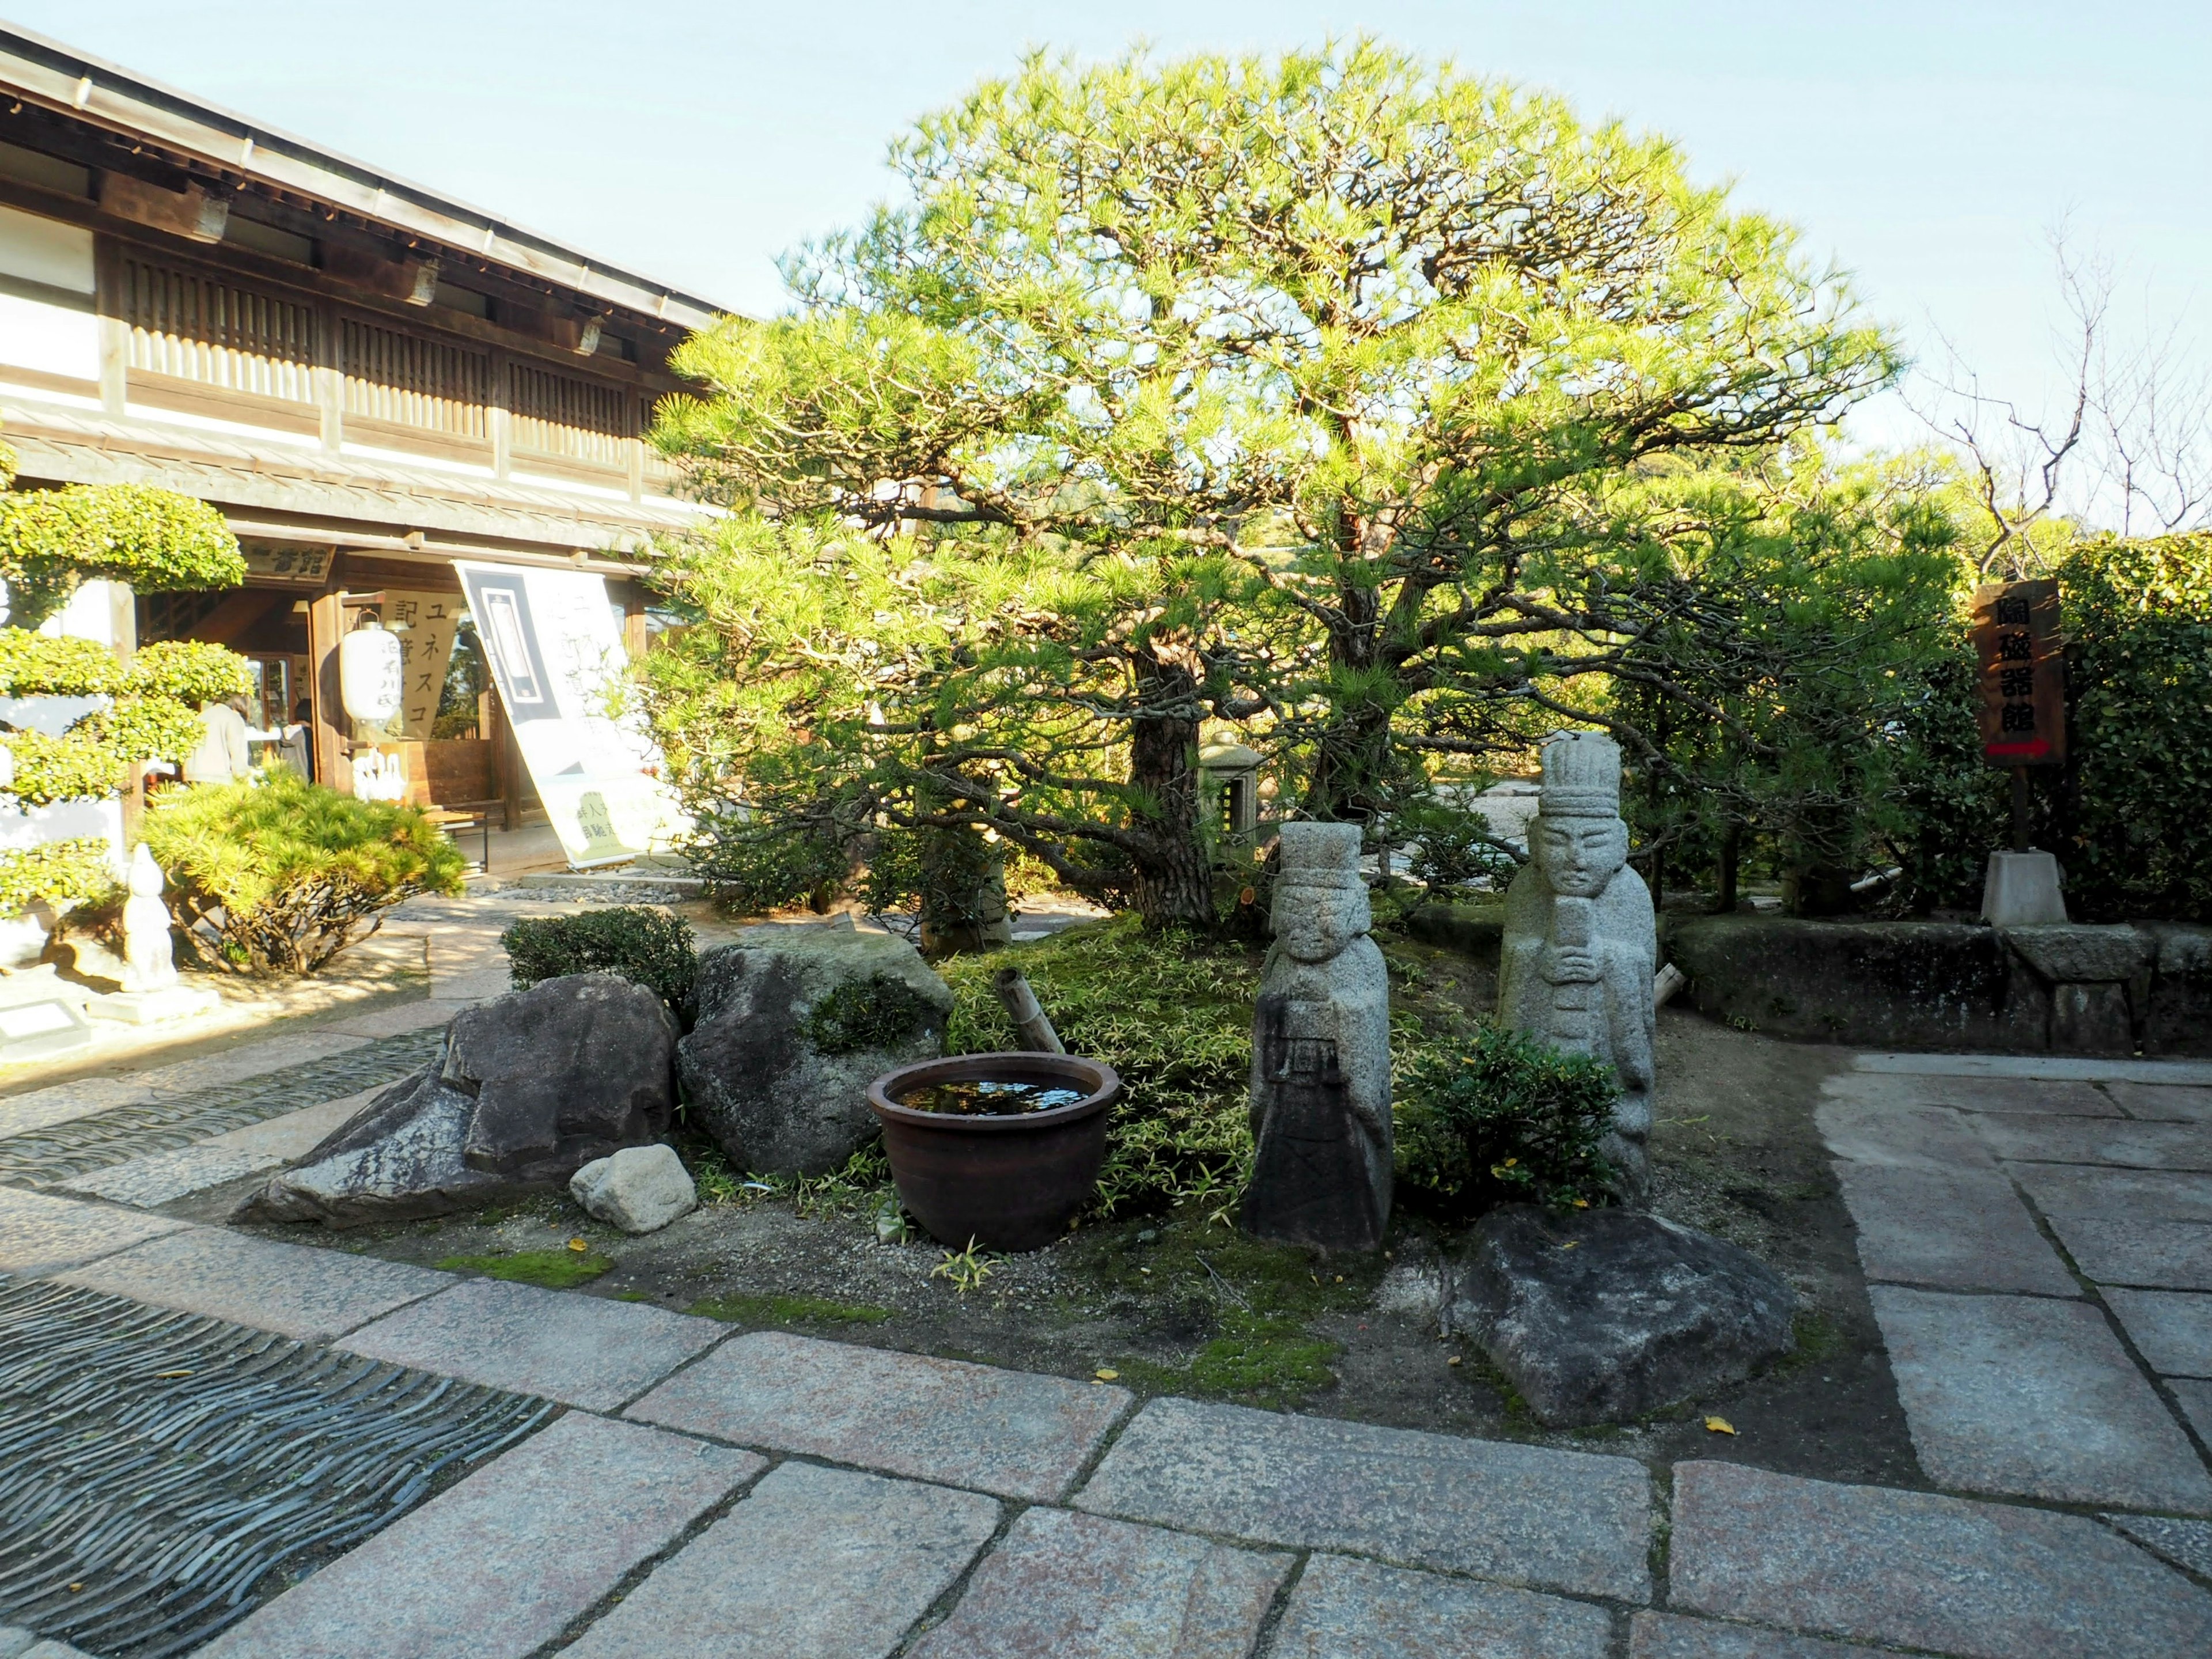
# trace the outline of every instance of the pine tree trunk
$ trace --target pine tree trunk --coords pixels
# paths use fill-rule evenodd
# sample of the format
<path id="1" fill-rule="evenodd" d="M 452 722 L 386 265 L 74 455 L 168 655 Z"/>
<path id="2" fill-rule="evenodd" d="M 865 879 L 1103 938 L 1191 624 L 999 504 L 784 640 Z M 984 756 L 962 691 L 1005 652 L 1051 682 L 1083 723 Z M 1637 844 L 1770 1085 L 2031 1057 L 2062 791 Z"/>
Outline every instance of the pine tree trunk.
<path id="1" fill-rule="evenodd" d="M 1132 725 L 1129 781 L 1140 797 L 1133 823 L 1149 844 L 1134 856 L 1133 904 L 1148 927 L 1184 926 L 1210 930 L 1214 923 L 1211 876 L 1200 831 L 1197 755 L 1200 737 L 1195 679 L 1187 669 L 1146 655 L 1136 659 L 1139 702 L 1144 711 Z"/>

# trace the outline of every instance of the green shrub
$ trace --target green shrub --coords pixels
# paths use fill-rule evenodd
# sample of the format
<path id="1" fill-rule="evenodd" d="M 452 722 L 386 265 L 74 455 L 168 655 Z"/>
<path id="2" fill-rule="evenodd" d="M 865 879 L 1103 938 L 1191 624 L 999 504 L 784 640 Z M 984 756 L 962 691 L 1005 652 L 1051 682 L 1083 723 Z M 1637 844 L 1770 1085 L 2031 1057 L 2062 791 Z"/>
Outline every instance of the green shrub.
<path id="1" fill-rule="evenodd" d="M 691 1000 L 697 963 L 692 929 L 688 922 L 651 906 L 631 906 L 591 909 L 570 915 L 517 921 L 501 935 L 509 957 L 512 982 L 519 990 L 556 977 L 595 971 L 611 973 L 652 990 L 673 1009 L 684 1011 Z"/>
<path id="2" fill-rule="evenodd" d="M 935 1018 L 935 1007 L 894 975 L 877 973 L 866 982 L 843 981 L 811 1008 L 803 1028 L 811 1043 L 820 1054 L 834 1055 L 890 1047 Z"/>
<path id="3" fill-rule="evenodd" d="M 142 818 L 141 835 L 168 875 L 170 902 L 190 942 L 217 966 L 239 971 L 313 973 L 337 952 L 377 930 L 386 909 L 418 894 L 459 892 L 465 863 L 462 854 L 419 811 L 366 801 L 307 781 L 286 768 L 271 765 L 242 782 L 167 792 Z"/>
<path id="4" fill-rule="evenodd" d="M 1069 1051 L 1105 1061 L 1121 1074 L 1127 1092 L 1115 1114 L 1096 1212 L 1109 1216 L 1210 1196 L 1226 1205 L 1248 1173 L 1252 1148 L 1247 1111 L 1258 957 L 1244 947 L 1212 943 L 1173 931 L 1148 933 L 1133 914 L 1006 951 L 955 957 L 938 965 L 957 996 L 947 1033 L 947 1053 L 1001 1051 L 1021 1046 L 992 985 L 994 971 L 1007 965 L 1022 969 Z"/>
<path id="5" fill-rule="evenodd" d="M 121 484 L 17 491 L 0 495 L 0 579 L 7 581 L 11 623 L 33 629 L 66 602 L 81 580 L 107 578 L 125 581 L 137 592 L 234 587 L 245 579 L 245 565 L 235 539 L 218 510 L 192 498 L 149 485 Z"/>
<path id="6" fill-rule="evenodd" d="M 100 694 L 114 691 L 122 683 L 123 671 L 110 647 L 92 640 L 40 635 L 23 628 L 0 628 L 0 696 L 20 697 Z"/>
<path id="7" fill-rule="evenodd" d="M 39 806 L 70 799 L 101 798 L 115 793 L 128 783 L 128 767 L 122 757 L 92 736 L 72 730 L 57 738 L 30 728 L 0 732 L 0 742 L 12 752 L 13 773 L 6 792 L 24 806 Z"/>
<path id="8" fill-rule="evenodd" d="M 1598 1151 L 1611 1119 L 1617 1089 L 1610 1069 L 1589 1057 L 1559 1053 L 1517 1031 L 1483 1025 L 1463 1043 L 1420 1048 L 1405 1058 L 1394 1085 L 1399 1169 L 1407 1183 L 1430 1190 L 1455 1209 L 1480 1209 L 1502 1201 L 1536 1201 L 1555 1207 L 1581 1207 L 1600 1200 L 1611 1172 Z"/>
<path id="9" fill-rule="evenodd" d="M 197 708 L 251 692 L 251 672 L 246 659 L 222 647 L 196 641 L 159 641 L 139 648 L 133 656 L 126 679 L 126 690 L 140 696 L 168 698 Z"/>
<path id="10" fill-rule="evenodd" d="M 42 843 L 21 849 L 0 851 L 0 920 L 19 916 L 40 900 L 61 908 L 105 902 L 118 887 L 111 866 L 109 844 L 99 838 L 83 838 Z"/>

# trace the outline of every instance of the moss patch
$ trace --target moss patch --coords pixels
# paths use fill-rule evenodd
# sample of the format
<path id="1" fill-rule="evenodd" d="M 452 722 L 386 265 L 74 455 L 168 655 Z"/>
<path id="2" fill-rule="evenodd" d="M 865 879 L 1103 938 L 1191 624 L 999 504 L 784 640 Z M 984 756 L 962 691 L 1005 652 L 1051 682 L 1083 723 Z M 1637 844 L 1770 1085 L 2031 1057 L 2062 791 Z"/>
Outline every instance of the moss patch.
<path id="1" fill-rule="evenodd" d="M 735 1295 L 693 1302 L 685 1310 L 690 1314 L 730 1322 L 753 1324 L 805 1322 L 817 1324 L 878 1324 L 892 1317 L 892 1310 L 870 1304 L 852 1304 L 810 1295 L 778 1294 L 775 1295 Z"/>
<path id="2" fill-rule="evenodd" d="M 526 1283 L 554 1289 L 568 1289 L 595 1279 L 615 1266 L 612 1258 L 570 1251 L 566 1249 L 485 1255 L 459 1255 L 444 1258 L 435 1264 L 439 1269 L 452 1272 L 471 1272 L 501 1279 Z"/>

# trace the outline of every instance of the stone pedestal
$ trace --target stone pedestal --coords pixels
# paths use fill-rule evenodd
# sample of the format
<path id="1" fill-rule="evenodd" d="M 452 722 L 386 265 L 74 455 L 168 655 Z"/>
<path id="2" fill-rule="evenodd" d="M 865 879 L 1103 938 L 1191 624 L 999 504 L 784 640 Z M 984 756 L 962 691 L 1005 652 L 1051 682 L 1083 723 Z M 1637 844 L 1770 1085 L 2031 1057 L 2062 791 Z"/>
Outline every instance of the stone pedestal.
<path id="1" fill-rule="evenodd" d="M 94 998 L 87 1009 L 94 1018 L 136 1025 L 146 1025 L 197 1016 L 220 1007 L 221 997 L 212 990 L 174 985 L 151 990 L 125 992 Z"/>
<path id="2" fill-rule="evenodd" d="M 82 993 L 58 981 L 51 964 L 44 964 L 0 977 L 0 1065 L 32 1060 L 85 1046 L 93 1041 L 92 1030 L 77 1005 Z"/>
<path id="3" fill-rule="evenodd" d="M 2053 854 L 2033 850 L 2027 852 L 1992 852 L 1985 877 L 1981 918 L 1993 926 L 2004 928 L 2063 924 L 2068 920 L 2060 886 L 2058 865 Z"/>

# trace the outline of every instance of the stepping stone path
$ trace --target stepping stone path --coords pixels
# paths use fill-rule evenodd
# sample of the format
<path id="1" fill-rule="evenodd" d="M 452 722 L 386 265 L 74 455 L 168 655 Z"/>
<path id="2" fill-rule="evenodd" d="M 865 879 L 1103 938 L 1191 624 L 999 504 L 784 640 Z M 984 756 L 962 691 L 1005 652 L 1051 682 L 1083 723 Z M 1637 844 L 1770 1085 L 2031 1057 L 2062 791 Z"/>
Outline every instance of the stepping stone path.
<path id="1" fill-rule="evenodd" d="M 0 1273 L 143 1308 L 150 1318 L 224 1321 L 434 1392 L 449 1377 L 529 1406 L 529 1431 L 409 1498 L 393 1520 L 199 1647 L 227 1659 L 503 1658 L 558 1651 L 592 1659 L 1010 1659 L 1048 1653 L 1155 1659 L 1860 1659 L 1899 1649 L 1961 1659 L 2081 1653 L 2131 1659 L 2212 1653 L 2212 1485 L 2203 1452 L 2212 1415 L 2212 1066 L 1867 1054 L 1832 1082 L 1820 1111 L 1923 1469 L 1940 1492 L 1842 1486 L 1719 1462 L 1681 1462 L 1664 1479 L 1635 1460 L 1131 1394 L 1107 1385 L 728 1327 L 596 1295 L 474 1279 L 200 1226 L 150 1209 L 297 1158 L 401 1050 L 504 982 L 491 942 L 504 918 L 448 906 L 429 932 L 434 996 L 187 1065 L 0 1099 Z M 0 1659 L 69 1659 L 56 1632 L 11 1626 L 0 1557 Z"/>

